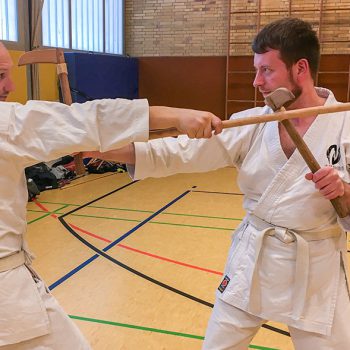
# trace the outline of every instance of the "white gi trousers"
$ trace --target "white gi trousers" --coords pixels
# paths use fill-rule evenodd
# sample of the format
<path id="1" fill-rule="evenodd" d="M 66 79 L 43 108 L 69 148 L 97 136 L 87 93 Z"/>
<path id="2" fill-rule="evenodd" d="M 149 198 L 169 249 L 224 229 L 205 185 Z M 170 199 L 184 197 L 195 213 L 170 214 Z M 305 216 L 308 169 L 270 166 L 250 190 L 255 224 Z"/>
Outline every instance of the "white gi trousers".
<path id="1" fill-rule="evenodd" d="M 308 350 L 312 349 L 323 350 L 341 350 L 350 349 L 350 333 L 347 328 L 350 323 L 350 304 L 349 293 L 343 266 L 344 260 L 332 259 L 332 253 L 325 262 L 323 274 L 330 277 L 329 273 L 338 274 L 334 276 L 335 293 L 327 293 L 322 296 L 326 300 L 317 300 L 318 307 L 327 310 L 327 305 L 335 305 L 320 318 L 328 321 L 330 325 L 330 331 L 325 334 L 301 329 L 311 325 L 300 323 L 296 319 L 305 320 L 303 312 L 295 319 L 296 327 L 288 325 L 296 350 Z M 252 339 L 266 319 L 258 313 L 254 315 L 247 310 L 243 310 L 224 300 L 218 293 L 215 305 L 209 322 L 202 350 L 246 350 Z M 304 273 L 299 269 L 299 277 L 290 288 L 297 297 L 291 306 L 291 314 L 304 310 L 304 306 L 310 307 L 310 304 L 306 305 L 305 295 L 302 291 L 307 285 L 303 282 L 312 282 L 306 280 L 302 282 Z M 285 235 L 278 235 L 277 228 L 272 227 L 269 245 L 274 245 L 273 241 L 279 242 L 284 241 L 288 242 L 290 235 L 286 230 Z M 251 299 L 250 305 L 258 304 L 261 308 L 260 289 L 257 284 L 252 282 Z M 309 256 L 308 249 L 302 251 L 298 259 L 302 260 L 301 268 L 309 271 Z M 334 242 L 336 247 L 338 239 L 336 235 L 337 230 L 331 230 L 319 235 L 329 235 Z M 226 286 L 230 283 L 239 284 L 239 276 L 230 275 Z M 229 259 L 226 272 L 230 271 L 230 265 L 239 266 L 239 261 Z M 267 255 L 272 264 L 277 264 L 276 257 L 273 257 L 272 252 L 268 250 Z M 242 241 L 242 236 L 238 235 L 233 238 L 236 242 L 231 249 L 237 252 L 237 240 Z M 265 298 L 276 293 L 276 284 L 268 294 L 264 294 Z M 326 259 L 314 256 L 311 261 L 325 260 Z M 334 268 L 326 273 L 327 264 Z M 254 221 L 261 224 L 258 218 L 250 217 Z M 334 264 L 335 260 L 340 264 L 337 269 Z M 299 245 L 295 248 L 303 248 L 304 243 Z M 327 290 L 327 284 L 320 284 Z M 248 225 L 243 222 L 242 229 Z M 294 236 L 301 238 L 295 231 Z M 269 228 L 262 233 L 268 233 Z M 258 276 L 253 274 L 253 280 Z M 277 278 L 282 277 L 277 275 L 273 275 Z M 248 255 L 248 249 L 244 252 Z M 288 262 L 288 256 L 284 257 Z M 255 252 L 256 257 L 260 255 Z M 308 304 L 311 299 L 309 295 Z M 274 301 L 278 303 L 278 298 Z M 257 259 L 256 263 L 261 260 Z"/>
<path id="2" fill-rule="evenodd" d="M 329 349 L 349 350 L 350 346 L 346 340 L 338 339 L 343 332 L 339 320 L 339 309 L 349 319 L 348 296 L 345 302 L 339 301 L 339 285 L 343 288 L 344 276 L 341 266 L 346 264 L 346 238 L 340 231 L 332 204 L 314 189 L 314 184 L 305 180 L 305 174 L 310 171 L 298 151 L 288 159 L 281 148 L 277 121 L 264 124 L 228 129 L 208 140 L 193 140 L 186 137 L 158 139 L 145 143 L 135 143 L 136 165 L 131 174 L 134 180 L 149 177 L 165 177 L 176 173 L 203 172 L 233 165 L 239 169 L 237 181 L 244 196 L 244 208 L 247 213 L 262 219 L 274 227 L 270 228 L 250 223 L 236 229 L 230 250 L 222 282 L 217 292 L 218 300 L 214 309 L 213 318 L 210 322 L 204 349 L 246 349 L 251 338 L 264 320 L 272 320 L 290 326 L 291 334 L 307 334 L 311 344 L 302 350 L 319 349 L 313 339 L 333 339 Z M 320 164 L 334 166 L 344 181 L 350 183 L 349 163 L 350 159 L 350 124 L 349 111 L 328 118 L 324 117 L 316 119 L 303 137 Z M 232 118 L 241 118 L 253 115 L 263 115 L 272 112 L 267 106 L 236 113 Z M 325 105 L 337 104 L 335 97 L 329 90 L 316 88 L 318 95 L 327 99 Z M 350 216 L 338 221 L 343 230 L 350 231 Z M 220 318 L 220 305 L 226 305 L 234 314 L 222 311 L 224 317 Z M 334 160 L 330 155 L 336 149 L 340 156 Z M 241 319 L 243 324 L 233 321 Z M 350 274 L 346 273 L 348 282 Z M 323 132 L 331 129 L 330 133 Z"/>
<path id="3" fill-rule="evenodd" d="M 31 101 L 23 106 L 17 103 L 0 103 L 0 166 L 1 170 L 0 183 L 0 350 L 84 350 L 90 348 L 73 321 L 67 317 L 54 298 L 46 289 L 42 281 L 30 267 L 31 259 L 25 242 L 27 191 L 24 168 L 42 161 L 48 161 L 69 154 L 86 150 L 98 150 L 105 151 L 119 148 L 134 141 L 144 141 L 148 139 L 149 119 L 149 108 L 147 100 L 104 99 L 70 106 L 59 103 L 39 101 Z"/>
<path id="4" fill-rule="evenodd" d="M 54 296 L 50 293 L 42 280 L 38 277 L 34 271 L 30 272 L 33 276 L 33 283 L 37 289 L 42 303 L 46 310 L 48 316 L 49 322 L 50 333 L 24 341 L 15 344 L 0 346 L 0 350 L 81 350 L 90 350 L 91 348 L 80 331 L 73 321 L 71 320 L 60 306 Z M 22 270 L 23 266 L 18 267 Z"/>
<path id="5" fill-rule="evenodd" d="M 261 326 L 266 320 L 239 309 L 218 298 L 217 297 L 211 317 L 209 321 L 202 350 L 247 350 L 251 341 Z M 350 303 L 344 271 L 345 270 L 341 269 L 335 310 L 331 334 L 328 336 L 316 333 L 304 331 L 290 326 L 288 327 L 296 350 L 308 350 L 312 349 L 323 350 L 350 350 L 350 334 L 349 330 L 350 320 Z"/>

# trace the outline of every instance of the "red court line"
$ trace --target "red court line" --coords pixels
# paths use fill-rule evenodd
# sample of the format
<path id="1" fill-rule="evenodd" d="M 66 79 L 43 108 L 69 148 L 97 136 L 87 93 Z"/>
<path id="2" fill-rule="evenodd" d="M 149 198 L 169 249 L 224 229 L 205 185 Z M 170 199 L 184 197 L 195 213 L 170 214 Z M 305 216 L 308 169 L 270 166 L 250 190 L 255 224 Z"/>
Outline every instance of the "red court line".
<path id="1" fill-rule="evenodd" d="M 217 271 L 200 267 L 198 266 L 185 263 L 160 256 L 136 249 L 122 244 L 117 244 L 118 247 L 142 254 L 147 256 L 172 263 L 190 268 L 199 270 L 215 274 L 222 275 L 222 272 Z M 111 243 L 112 241 L 106 238 L 97 235 L 85 230 L 78 227 L 73 224 L 69 223 L 70 226 L 76 230 L 100 240 L 104 241 L 108 243 Z M 32 201 L 40 208 L 46 212 L 49 212 L 49 210 L 36 200 Z M 57 219 L 57 215 L 53 214 L 50 214 L 53 218 Z"/>
<path id="2" fill-rule="evenodd" d="M 93 237 L 100 240 L 104 241 L 108 243 L 111 243 L 112 241 L 108 239 L 97 235 L 82 229 L 70 223 L 68 223 L 69 225 L 70 226 L 78 231 L 82 232 L 83 233 Z"/>
<path id="3" fill-rule="evenodd" d="M 148 256 L 165 261 L 173 263 L 187 267 L 203 271 L 208 272 L 215 274 L 222 275 L 222 272 L 219 272 L 217 271 L 204 268 L 194 265 L 192 265 L 174 260 L 156 255 L 146 252 L 127 246 L 126 246 L 122 244 L 118 244 L 117 246 L 142 254 Z"/>
<path id="4" fill-rule="evenodd" d="M 40 208 L 46 212 L 49 212 L 49 210 L 39 202 L 35 199 L 33 199 L 33 202 Z M 56 219 L 58 218 L 58 216 L 54 214 L 51 213 L 50 216 Z"/>

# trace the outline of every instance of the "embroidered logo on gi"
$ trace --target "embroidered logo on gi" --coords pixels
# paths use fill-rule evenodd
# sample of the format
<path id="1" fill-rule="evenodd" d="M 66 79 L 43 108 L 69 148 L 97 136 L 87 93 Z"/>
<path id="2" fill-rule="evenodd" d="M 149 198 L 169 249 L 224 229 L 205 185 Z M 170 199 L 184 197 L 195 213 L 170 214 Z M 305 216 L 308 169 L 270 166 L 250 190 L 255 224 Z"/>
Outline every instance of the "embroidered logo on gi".
<path id="1" fill-rule="evenodd" d="M 336 145 L 332 145 L 328 148 L 327 153 L 327 157 L 330 165 L 334 165 L 338 163 L 339 163 L 341 157 L 340 148 Z"/>
<path id="2" fill-rule="evenodd" d="M 230 279 L 226 274 L 225 276 L 218 288 L 218 289 L 222 294 L 228 285 L 230 281 Z"/>

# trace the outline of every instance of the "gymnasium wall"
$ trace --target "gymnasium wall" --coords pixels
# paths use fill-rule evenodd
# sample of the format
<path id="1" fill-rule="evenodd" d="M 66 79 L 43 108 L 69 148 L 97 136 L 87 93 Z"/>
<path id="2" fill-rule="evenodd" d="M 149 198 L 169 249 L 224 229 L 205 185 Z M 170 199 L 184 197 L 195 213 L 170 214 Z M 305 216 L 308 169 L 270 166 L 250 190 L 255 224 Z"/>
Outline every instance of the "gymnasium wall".
<path id="1" fill-rule="evenodd" d="M 224 117 L 225 109 L 225 76 L 226 58 L 222 56 L 200 56 L 169 57 L 139 57 L 139 96 L 148 98 L 151 105 L 165 105 L 186 108 L 201 109 L 210 111 L 221 117 Z"/>
<path id="2" fill-rule="evenodd" d="M 125 0 L 125 15 L 126 53 L 132 56 L 221 56 L 226 54 L 227 0 L 209 0 L 205 1 L 173 0 L 141 0 L 137 1 Z"/>
<path id="3" fill-rule="evenodd" d="M 228 6 L 229 0 L 125 0 L 125 54 L 139 58 L 139 96 L 148 98 L 151 104 L 163 104 L 191 108 L 208 109 L 224 118 L 226 103 L 226 56 L 229 48 L 231 62 L 228 75 L 230 100 L 227 109 L 233 112 L 256 104 L 257 100 L 251 85 L 254 70 L 252 65 L 250 43 L 257 31 L 265 24 L 274 19 L 289 16 L 296 16 L 309 20 L 320 35 L 322 52 L 321 71 L 318 80 L 319 85 L 333 88 L 341 101 L 349 100 L 350 66 L 350 0 L 232 0 L 230 12 Z M 52 65 L 40 65 L 40 91 L 42 99 L 58 100 L 56 71 Z M 10 99 L 22 102 L 26 101 L 27 87 L 24 68 L 14 68 L 14 79 L 17 86 L 16 92 L 10 95 Z M 230 46 L 228 46 L 228 24 L 229 12 L 231 21 L 230 32 Z M 21 51 L 11 51 L 15 64 Z"/>
<path id="4" fill-rule="evenodd" d="M 231 47 L 231 55 L 251 55 L 250 43 L 258 30 L 267 23 L 278 18 L 292 16 L 301 18 L 311 22 L 315 30 L 319 32 L 322 44 L 322 54 L 350 54 L 350 0 L 216 0 L 141 0 L 137 1 L 125 0 L 126 53 L 133 56 L 222 56 L 227 54 L 227 27 L 229 12 L 231 20 L 231 42 L 235 42 Z M 231 8 L 227 5 L 231 2 Z"/>
<path id="5" fill-rule="evenodd" d="M 228 114 L 260 103 L 251 85 L 254 75 L 250 44 L 254 36 L 263 25 L 275 19 L 291 16 L 302 18 L 311 22 L 320 37 L 322 57 L 318 84 L 335 90 L 336 96 L 342 101 L 349 101 L 350 66 L 350 0 L 331 1 L 327 0 L 233 0 L 229 11 L 229 0 L 148 0 L 138 1 L 126 0 L 126 17 L 125 21 L 126 39 L 126 54 L 140 58 L 140 96 L 149 98 L 151 104 L 166 104 L 191 108 L 208 109 L 224 118 L 226 101 L 226 54 L 230 52 L 230 62 L 228 78 L 228 99 L 227 104 Z M 228 45 L 228 23 L 229 13 L 231 22 L 230 29 L 230 45 Z"/>

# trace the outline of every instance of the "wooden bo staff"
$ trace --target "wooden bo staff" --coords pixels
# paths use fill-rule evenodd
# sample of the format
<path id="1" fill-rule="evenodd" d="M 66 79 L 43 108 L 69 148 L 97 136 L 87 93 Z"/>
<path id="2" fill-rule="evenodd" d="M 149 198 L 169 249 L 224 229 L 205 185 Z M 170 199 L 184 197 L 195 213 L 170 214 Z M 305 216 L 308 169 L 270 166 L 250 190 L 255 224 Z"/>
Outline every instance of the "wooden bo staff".
<path id="1" fill-rule="evenodd" d="M 264 123 L 272 121 L 280 121 L 288 119 L 299 118 L 305 118 L 320 114 L 335 113 L 337 112 L 348 111 L 350 110 L 350 102 L 335 105 L 327 106 L 310 107 L 301 109 L 294 110 L 282 111 L 270 114 L 260 115 L 254 115 L 247 117 L 223 121 L 223 129 L 229 128 L 255 124 Z M 179 136 L 181 133 L 177 129 L 173 128 L 165 129 L 150 130 L 149 137 L 150 139 L 154 139 L 158 138 Z"/>

